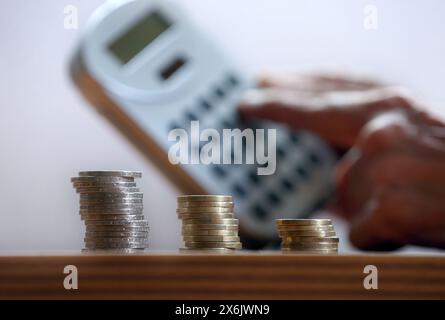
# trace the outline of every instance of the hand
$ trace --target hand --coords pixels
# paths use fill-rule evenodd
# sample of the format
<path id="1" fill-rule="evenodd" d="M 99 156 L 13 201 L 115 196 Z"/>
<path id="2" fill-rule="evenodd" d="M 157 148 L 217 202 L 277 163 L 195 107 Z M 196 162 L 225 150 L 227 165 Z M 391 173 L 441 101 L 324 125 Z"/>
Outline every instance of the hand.
<path id="1" fill-rule="evenodd" d="M 445 124 L 423 112 L 417 102 L 404 91 L 398 88 L 386 87 L 370 81 L 349 80 L 342 77 L 324 76 L 289 77 L 285 78 L 269 76 L 261 81 L 262 89 L 248 93 L 240 108 L 241 115 L 246 118 L 265 118 L 285 123 L 294 128 L 307 129 L 316 132 L 334 145 L 349 148 L 349 152 L 339 164 L 337 169 L 338 201 L 336 211 L 351 221 L 350 237 L 353 244 L 362 249 L 391 249 L 408 244 L 445 247 L 445 144 Z"/>

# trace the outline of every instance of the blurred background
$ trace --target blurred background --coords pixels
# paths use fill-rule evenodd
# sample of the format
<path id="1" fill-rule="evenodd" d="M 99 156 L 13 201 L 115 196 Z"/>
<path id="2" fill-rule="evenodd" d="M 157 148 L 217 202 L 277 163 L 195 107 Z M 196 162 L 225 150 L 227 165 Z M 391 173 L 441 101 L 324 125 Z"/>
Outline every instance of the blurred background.
<path id="1" fill-rule="evenodd" d="M 67 69 L 68 62 L 90 14 L 105 1 L 93 0 L 2 0 L 0 7 L 0 250 L 29 250 L 80 249 L 83 245 L 83 232 L 78 210 L 78 198 L 69 181 L 78 171 L 93 168 L 139 170 L 143 171 L 143 178 L 139 183 L 144 193 L 145 213 L 150 223 L 150 247 L 157 250 L 176 249 L 181 245 L 180 224 L 175 213 L 177 190 L 105 120 L 98 115 L 82 98 L 69 79 Z M 445 23 L 443 19 L 445 2 L 439 0 L 411 1 L 369 1 L 347 0 L 338 1 L 256 0 L 229 0 L 219 1 L 197 0 L 176 0 L 182 4 L 199 26 L 220 44 L 251 75 L 266 70 L 301 71 L 342 70 L 364 73 L 386 82 L 407 86 L 430 106 L 435 113 L 445 117 L 445 95 L 443 76 L 445 69 Z M 64 28 L 64 9 L 68 4 L 78 8 L 78 29 L 68 30 Z M 378 11 L 378 29 L 367 29 L 364 25 L 366 5 L 373 5 Z M 336 228 L 343 234 L 341 251 L 346 252 L 353 249 L 348 245 L 345 226 L 339 219 L 335 219 Z M 406 248 L 410 252 L 419 252 L 420 248 Z"/>

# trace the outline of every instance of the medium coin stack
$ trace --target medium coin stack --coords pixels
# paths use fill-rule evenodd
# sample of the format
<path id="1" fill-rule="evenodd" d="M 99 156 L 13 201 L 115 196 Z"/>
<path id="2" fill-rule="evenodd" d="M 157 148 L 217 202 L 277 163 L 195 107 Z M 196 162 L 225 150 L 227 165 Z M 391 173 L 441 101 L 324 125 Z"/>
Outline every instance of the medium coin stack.
<path id="1" fill-rule="evenodd" d="M 135 179 L 142 176 L 141 172 L 127 171 L 81 171 L 78 177 L 71 178 L 74 187 L 80 195 L 80 215 L 86 226 L 85 243 L 86 250 L 105 250 L 110 249 L 115 250 L 130 251 L 134 249 L 143 249 L 147 247 L 148 243 L 148 224 L 143 215 L 143 196 L 136 184 Z"/>
<path id="2" fill-rule="evenodd" d="M 277 219 L 276 222 L 279 235 L 282 239 L 282 251 L 298 251 L 306 253 L 320 253 L 332 254 L 338 252 L 338 247 L 339 239 L 336 235 L 334 228 L 330 219 Z"/>
<path id="3" fill-rule="evenodd" d="M 177 212 L 178 216 L 182 221 L 182 233 L 185 246 L 182 250 L 204 250 L 229 251 L 242 248 L 238 234 L 239 222 L 234 215 L 234 204 L 231 196 L 219 195 L 187 195 L 185 196 L 179 196 L 177 200 L 178 204 Z"/>

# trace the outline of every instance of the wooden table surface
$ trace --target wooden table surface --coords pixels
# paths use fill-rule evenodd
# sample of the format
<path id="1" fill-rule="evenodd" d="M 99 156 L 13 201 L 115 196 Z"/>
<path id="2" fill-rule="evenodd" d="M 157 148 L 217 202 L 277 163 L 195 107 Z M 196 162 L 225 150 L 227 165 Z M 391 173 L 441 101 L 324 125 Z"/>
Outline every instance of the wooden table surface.
<path id="1" fill-rule="evenodd" d="M 231 254 L 149 253 L 133 255 L 101 254 L 84 254 L 77 253 L 17 254 L 8 254 L 0 255 L 0 299 L 7 299 L 346 299 L 445 299 L 445 256 L 362 255 L 312 255 L 284 254 L 277 252 L 243 252 Z M 78 290 L 66 290 L 62 284 L 66 276 L 63 272 L 65 265 L 75 265 L 78 271 Z M 378 290 L 364 290 L 363 281 L 366 276 L 363 269 L 367 265 L 375 265 L 378 270 Z"/>

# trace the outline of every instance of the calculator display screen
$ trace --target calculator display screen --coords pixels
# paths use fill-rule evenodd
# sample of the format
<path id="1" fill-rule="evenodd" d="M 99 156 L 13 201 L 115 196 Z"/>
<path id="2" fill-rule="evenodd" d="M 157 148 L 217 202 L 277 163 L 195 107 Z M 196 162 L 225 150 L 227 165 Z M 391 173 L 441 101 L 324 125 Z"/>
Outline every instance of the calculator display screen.
<path id="1" fill-rule="evenodd" d="M 111 52 L 124 64 L 128 62 L 161 34 L 170 27 L 169 23 L 162 15 L 157 12 L 151 12 L 139 21 L 135 23 L 132 27 L 111 43 L 108 47 Z"/>

